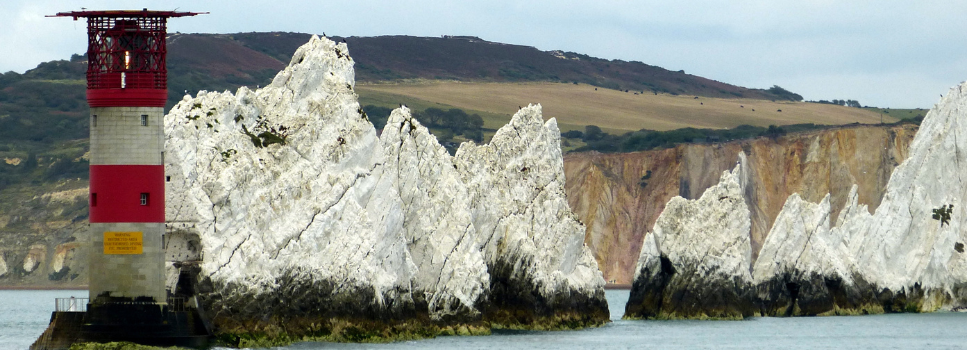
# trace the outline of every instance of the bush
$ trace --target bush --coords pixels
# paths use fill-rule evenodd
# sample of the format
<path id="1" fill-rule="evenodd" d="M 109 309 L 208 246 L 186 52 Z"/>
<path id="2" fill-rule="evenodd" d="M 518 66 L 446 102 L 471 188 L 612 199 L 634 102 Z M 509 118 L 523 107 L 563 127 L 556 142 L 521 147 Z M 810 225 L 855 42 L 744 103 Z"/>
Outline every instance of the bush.
<path id="1" fill-rule="evenodd" d="M 591 151 L 608 152 L 629 152 L 672 147 L 677 144 L 686 143 L 722 142 L 766 136 L 774 138 L 785 135 L 788 130 L 797 131 L 795 132 L 819 129 L 827 127 L 811 124 L 795 124 L 782 127 L 773 125 L 768 128 L 746 125 L 741 125 L 731 129 L 705 129 L 687 128 L 665 131 L 656 131 L 643 129 L 635 132 L 629 132 L 619 136 L 601 132 L 593 141 L 586 141 L 586 145 L 571 152 Z M 588 139 L 586 133 L 584 139 Z"/>
<path id="2" fill-rule="evenodd" d="M 576 130 L 570 130 L 572 131 L 568 131 L 561 134 L 563 138 L 583 138 L 583 132 Z"/>
<path id="3" fill-rule="evenodd" d="M 765 91 L 776 96 L 778 99 L 794 101 L 802 101 L 803 97 L 800 95 L 787 90 L 778 86 L 779 85 L 775 85 Z"/>
<path id="4" fill-rule="evenodd" d="M 438 142 L 443 143 L 452 141 L 453 136 L 454 138 L 454 134 L 452 131 L 445 129 L 437 135 Z"/>
<path id="5" fill-rule="evenodd" d="M 774 139 L 778 138 L 778 137 L 786 134 L 786 131 L 782 128 L 775 125 L 770 125 L 767 130 L 762 133 L 762 136 L 765 136 Z"/>
<path id="6" fill-rule="evenodd" d="M 367 105 L 362 108 L 364 112 L 377 130 L 382 130 L 387 122 L 388 118 L 392 111 L 393 110 L 389 108 L 371 105 Z"/>
<path id="7" fill-rule="evenodd" d="M 599 126 L 593 125 L 586 125 L 582 140 L 586 142 L 590 142 L 599 140 L 604 137 L 605 133 L 603 133 Z"/>
<path id="8" fill-rule="evenodd" d="M 481 130 L 479 129 L 475 129 L 477 130 L 465 131 L 464 136 L 473 141 L 477 143 L 481 143 L 483 140 L 483 134 Z"/>

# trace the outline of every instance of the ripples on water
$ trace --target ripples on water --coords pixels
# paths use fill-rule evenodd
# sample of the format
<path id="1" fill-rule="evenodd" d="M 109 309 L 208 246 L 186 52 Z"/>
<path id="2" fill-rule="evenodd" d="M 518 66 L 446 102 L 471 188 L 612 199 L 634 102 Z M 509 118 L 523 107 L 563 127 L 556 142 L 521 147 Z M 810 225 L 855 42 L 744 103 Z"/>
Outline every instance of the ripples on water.
<path id="1" fill-rule="evenodd" d="M 277 349 L 291 350 L 328 349 L 496 349 L 502 350 L 521 349 L 814 349 L 967 349 L 967 313 L 902 314 L 863 316 L 778 318 L 756 318 L 743 321 L 627 321 L 619 320 L 630 291 L 624 290 L 608 290 L 607 294 L 613 322 L 601 328 L 572 331 L 546 332 L 500 332 L 490 336 L 466 337 L 441 337 L 425 340 L 382 344 L 301 343 Z M 0 349 L 25 349 L 46 328 L 55 297 L 86 297 L 87 291 L 0 291 Z"/>
<path id="2" fill-rule="evenodd" d="M 49 323 L 51 314 L 54 309 L 54 298 L 67 298 L 72 296 L 80 298 L 88 298 L 88 290 L 0 290 L 0 350 L 20 350 L 27 349 L 39 336 L 45 330 Z"/>

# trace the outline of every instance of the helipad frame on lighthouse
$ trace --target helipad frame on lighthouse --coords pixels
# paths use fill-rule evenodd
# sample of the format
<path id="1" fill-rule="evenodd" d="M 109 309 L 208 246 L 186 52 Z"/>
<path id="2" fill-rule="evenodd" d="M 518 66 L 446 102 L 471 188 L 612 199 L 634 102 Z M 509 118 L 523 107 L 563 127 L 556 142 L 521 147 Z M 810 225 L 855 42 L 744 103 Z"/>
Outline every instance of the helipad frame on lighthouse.
<path id="1" fill-rule="evenodd" d="M 165 287 L 165 273 L 163 235 L 165 231 L 164 152 L 163 117 L 167 98 L 166 33 L 168 18 L 194 16 L 202 13 L 149 10 L 129 10 L 63 12 L 49 17 L 87 18 L 88 40 L 87 100 L 90 106 L 90 204 L 89 299 L 78 334 L 57 330 L 57 319 L 62 310 L 55 311 L 48 334 L 71 341 L 111 341 L 124 340 L 161 345 L 180 345 L 175 341 L 195 334 L 191 326 L 179 327 L 179 318 L 193 317 L 190 312 L 183 316 L 185 305 L 170 305 Z M 59 348 L 64 345 L 48 339 L 48 344 L 34 344 L 34 348 Z"/>

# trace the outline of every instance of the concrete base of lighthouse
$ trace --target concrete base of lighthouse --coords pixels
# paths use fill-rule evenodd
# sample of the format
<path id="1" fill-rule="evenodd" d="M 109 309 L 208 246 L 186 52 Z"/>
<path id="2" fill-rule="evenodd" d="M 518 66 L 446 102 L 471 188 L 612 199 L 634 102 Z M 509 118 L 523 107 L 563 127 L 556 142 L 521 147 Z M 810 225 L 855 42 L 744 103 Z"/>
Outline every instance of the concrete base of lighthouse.
<path id="1" fill-rule="evenodd" d="M 66 350 L 76 343 L 87 343 L 130 342 L 145 345 L 164 347 L 176 346 L 203 349 L 208 347 L 212 335 L 205 326 L 206 322 L 195 308 L 184 306 L 179 310 L 174 305 L 162 305 L 150 302 L 136 302 L 120 301 L 95 307 L 90 306 L 87 312 L 56 311 L 52 313 L 49 327 L 29 349 L 34 350 Z"/>

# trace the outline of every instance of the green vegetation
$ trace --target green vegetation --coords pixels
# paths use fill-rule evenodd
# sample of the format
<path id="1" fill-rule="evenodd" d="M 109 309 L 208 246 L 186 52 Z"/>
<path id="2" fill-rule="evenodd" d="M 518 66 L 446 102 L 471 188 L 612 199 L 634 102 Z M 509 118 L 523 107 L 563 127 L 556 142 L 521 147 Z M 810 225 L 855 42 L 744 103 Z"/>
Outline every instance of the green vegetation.
<path id="1" fill-rule="evenodd" d="M 811 101 L 806 101 L 809 102 L 824 104 L 829 104 L 845 106 L 847 107 L 862 108 L 862 105 L 856 100 L 842 100 L 834 99 L 830 101 L 825 100 Z"/>
<path id="2" fill-rule="evenodd" d="M 783 100 L 796 101 L 802 101 L 803 97 L 800 95 L 787 90 L 782 88 L 777 85 L 770 88 L 765 90 L 767 92 L 777 97 L 777 99 Z"/>
<path id="3" fill-rule="evenodd" d="M 485 133 L 484 139 L 489 139 L 490 135 L 485 134 L 487 130 L 494 131 L 509 122 L 511 116 L 506 114 L 491 112 L 468 108 L 464 108 L 447 104 L 432 102 L 429 101 L 397 94 L 386 93 L 358 87 L 357 85 L 356 90 L 359 95 L 359 103 L 364 106 L 383 107 L 390 111 L 398 107 L 402 104 L 406 106 L 412 111 L 419 111 L 434 108 L 445 110 L 456 108 L 460 109 L 469 114 L 475 114 L 480 116 L 484 122 L 483 128 Z M 366 112 L 377 129 L 381 129 L 385 122 L 379 123 L 367 109 Z M 387 111 L 386 116 L 390 115 Z M 422 119 L 419 120 L 424 123 Z"/>
<path id="4" fill-rule="evenodd" d="M 932 219 L 940 221 L 941 227 L 948 224 L 951 218 L 953 204 L 948 204 L 950 205 L 945 205 L 933 210 Z"/>
<path id="5" fill-rule="evenodd" d="M 76 55 L 69 61 L 53 61 L 43 63 L 23 74 L 12 72 L 0 74 L 0 211 L 6 215 L 21 215 L 30 220 L 16 220 L 7 224 L 1 231 L 22 233 L 32 231 L 31 222 L 53 220 L 81 220 L 88 216 L 86 198 L 76 200 L 70 199 L 55 204 L 44 198 L 40 194 L 71 190 L 86 186 L 90 162 L 82 156 L 88 151 L 89 122 L 84 83 L 86 67 L 82 56 Z"/>
<path id="6" fill-rule="evenodd" d="M 584 133 L 573 131 L 562 133 L 563 138 L 578 138 L 587 143 L 585 146 L 573 150 L 578 152 L 585 151 L 614 152 L 629 152 L 672 147 L 678 144 L 687 143 L 724 142 L 735 140 L 766 136 L 775 138 L 786 133 L 786 127 L 798 131 L 818 129 L 823 127 L 812 124 L 801 124 L 783 127 L 772 125 L 768 128 L 745 125 L 730 129 L 708 129 L 686 128 L 667 131 L 656 131 L 643 129 L 635 132 L 629 132 L 622 135 L 614 135 L 602 132 L 597 126 L 589 125 Z"/>
<path id="7" fill-rule="evenodd" d="M 249 131 L 245 125 L 242 125 L 243 133 L 249 137 L 255 147 L 260 148 L 268 147 L 269 145 L 276 144 L 285 145 L 288 134 L 288 128 L 281 125 L 277 127 L 267 125 L 266 120 L 259 118 L 257 124 L 253 127 L 253 131 Z M 223 158 L 227 159 L 230 155 L 227 157 L 223 153 Z"/>
<path id="8" fill-rule="evenodd" d="M 438 108 L 429 108 L 421 112 L 417 112 L 413 114 L 417 119 L 423 121 L 427 126 L 449 130 L 455 135 L 462 135 L 466 138 L 479 143 L 483 141 L 482 129 L 484 122 L 482 118 L 477 114 L 473 114 L 469 115 L 461 109 L 452 108 L 445 111 Z"/>
<path id="9" fill-rule="evenodd" d="M 70 350 L 188 350 L 187 348 L 177 347 L 165 347 L 165 348 L 143 345 L 127 342 L 112 342 L 110 343 L 77 343 L 71 345 Z"/>
<path id="10" fill-rule="evenodd" d="M 450 153 L 454 155 L 458 142 L 469 140 L 479 143 L 484 142 L 485 130 L 489 131 L 488 138 L 494 130 L 483 129 L 485 122 L 479 114 L 469 114 L 462 109 L 452 108 L 445 110 L 434 107 L 430 107 L 420 111 L 412 109 L 412 115 L 422 124 L 427 127 L 438 140 Z M 372 105 L 363 106 L 363 112 L 370 120 L 378 130 L 382 130 L 392 110 L 391 108 Z M 462 136 L 464 140 L 455 140 L 456 136 Z"/>
<path id="11" fill-rule="evenodd" d="M 868 107 L 863 107 L 863 109 L 875 112 L 898 119 L 902 120 L 912 121 L 919 124 L 926 115 L 928 110 L 920 108 L 910 109 L 897 109 L 873 107 L 866 106 Z"/>
<path id="12" fill-rule="evenodd" d="M 684 128 L 666 131 L 643 130 L 616 135 L 602 132 L 600 128 L 594 125 L 587 125 L 585 132 L 573 131 L 562 132 L 562 144 L 567 144 L 578 141 L 586 142 L 584 146 L 570 148 L 564 147 L 567 152 L 576 152 L 595 151 L 607 153 L 620 152 L 630 152 L 673 147 L 678 144 L 693 143 L 713 143 L 761 137 L 767 137 L 775 139 L 789 133 L 826 129 L 839 126 L 833 125 L 820 125 L 808 123 L 777 126 L 771 124 L 768 128 L 746 125 L 742 125 L 729 129 L 708 129 Z M 922 117 L 913 119 L 904 119 L 887 125 L 918 124 L 922 121 Z"/>
<path id="13" fill-rule="evenodd" d="M 594 151 L 610 153 L 615 152 L 631 152 L 672 147 L 678 144 L 689 143 L 706 143 L 723 142 L 760 137 L 778 138 L 790 132 L 798 132 L 830 128 L 836 126 L 805 123 L 780 126 L 772 125 L 765 127 L 742 125 L 729 129 L 712 129 L 684 128 L 666 131 L 659 131 L 643 129 L 622 134 L 612 134 L 595 125 L 584 125 L 584 131 L 570 130 L 562 132 L 562 149 L 566 152 L 577 152 Z M 470 114 L 459 108 L 450 108 L 446 110 L 435 107 L 427 107 L 421 111 L 410 106 L 413 116 L 428 128 L 448 150 L 453 155 L 460 142 L 472 140 L 478 143 L 487 142 L 496 130 L 484 127 L 485 122 L 478 113 Z M 374 105 L 364 105 L 363 110 L 379 131 L 382 129 L 393 108 Z M 893 124 L 913 123 L 919 124 L 922 118 L 905 119 Z M 431 106 L 435 104 L 423 101 L 416 106 Z M 505 123 L 509 119 L 505 116 L 501 122 Z M 643 178 L 642 187 L 648 183 Z"/>

